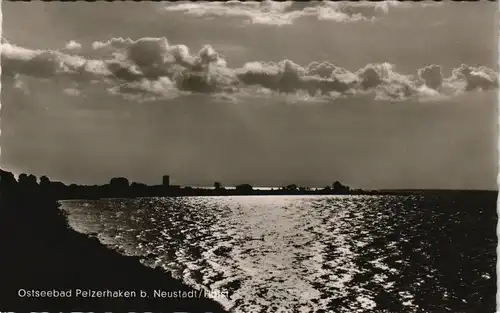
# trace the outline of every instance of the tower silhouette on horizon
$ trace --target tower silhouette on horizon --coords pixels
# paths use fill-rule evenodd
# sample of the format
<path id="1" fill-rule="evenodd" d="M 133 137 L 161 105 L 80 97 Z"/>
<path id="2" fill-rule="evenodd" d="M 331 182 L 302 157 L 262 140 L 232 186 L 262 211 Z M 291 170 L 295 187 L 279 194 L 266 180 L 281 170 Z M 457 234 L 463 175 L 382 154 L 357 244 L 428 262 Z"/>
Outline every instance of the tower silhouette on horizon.
<path id="1" fill-rule="evenodd" d="M 162 182 L 163 186 L 168 186 L 166 187 L 170 186 L 170 176 L 168 175 L 164 175 L 163 178 Z"/>

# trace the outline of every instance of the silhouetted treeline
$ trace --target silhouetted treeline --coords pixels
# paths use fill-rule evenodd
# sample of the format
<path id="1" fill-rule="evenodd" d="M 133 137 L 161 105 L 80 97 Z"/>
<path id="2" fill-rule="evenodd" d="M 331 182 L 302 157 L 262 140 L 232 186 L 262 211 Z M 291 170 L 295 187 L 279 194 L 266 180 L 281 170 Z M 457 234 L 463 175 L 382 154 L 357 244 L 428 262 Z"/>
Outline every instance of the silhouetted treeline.
<path id="1" fill-rule="evenodd" d="M 17 181 L 12 173 L 0 170 L 0 180 L 2 192 L 8 191 L 12 193 L 22 188 L 24 194 L 42 193 L 43 197 L 59 200 L 68 199 L 89 199 L 112 198 L 147 197 L 182 196 L 223 196 L 246 195 L 383 195 L 398 195 L 426 193 L 463 192 L 463 190 L 372 190 L 352 189 L 336 180 L 332 185 L 321 188 L 311 188 L 294 184 L 276 188 L 258 189 L 249 184 L 241 184 L 234 187 L 226 188 L 219 182 L 215 182 L 212 188 L 199 188 L 187 186 L 169 185 L 169 175 L 163 176 L 163 185 L 148 185 L 136 182 L 130 183 L 126 177 L 116 177 L 111 179 L 108 185 L 80 185 L 74 184 L 66 185 L 62 182 L 52 181 L 46 176 L 40 176 L 39 182 L 34 175 L 20 174 Z"/>
<path id="2" fill-rule="evenodd" d="M 353 190 L 337 181 L 330 186 L 314 189 L 293 184 L 279 188 L 267 189 L 255 189 L 251 184 L 242 184 L 238 185 L 233 188 L 224 188 L 220 182 L 215 182 L 213 188 L 198 188 L 187 186 L 182 187 L 168 184 L 169 180 L 164 178 L 164 184 L 158 185 L 147 185 L 142 183 L 134 182 L 130 183 L 128 179 L 124 177 L 117 177 L 110 180 L 109 184 L 101 185 L 82 185 L 72 184 L 68 186 L 61 182 L 56 181 L 52 181 L 46 176 L 40 177 L 39 182 L 34 175 L 20 174 L 17 182 L 12 173 L 1 171 L 2 179 L 7 189 L 14 189 L 10 192 L 19 187 L 28 192 L 42 192 L 44 196 L 59 200 L 64 199 L 90 199 L 126 197 L 147 197 L 170 196 L 212 196 L 235 195 L 311 195 L 318 194 L 323 195 L 368 193 L 367 191 L 357 190 Z"/>

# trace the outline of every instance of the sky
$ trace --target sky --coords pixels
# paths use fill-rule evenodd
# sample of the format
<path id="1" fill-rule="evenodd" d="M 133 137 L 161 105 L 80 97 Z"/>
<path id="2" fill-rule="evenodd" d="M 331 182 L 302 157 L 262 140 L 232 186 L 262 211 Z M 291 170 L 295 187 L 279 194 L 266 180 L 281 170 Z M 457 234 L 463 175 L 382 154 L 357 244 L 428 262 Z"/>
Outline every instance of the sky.
<path id="1" fill-rule="evenodd" d="M 281 186 L 293 183 L 313 187 L 326 186 L 337 180 L 356 188 L 391 189 L 496 189 L 497 157 L 497 88 L 498 10 L 494 2 L 464 3 L 354 2 L 204 2 L 74 2 L 3 2 L 0 167 L 14 172 L 48 176 L 66 183 L 101 184 L 116 176 L 125 176 L 131 181 L 159 185 L 163 174 L 169 174 L 173 184 L 209 186 L 218 181 L 227 186 L 246 183 L 256 186 Z"/>

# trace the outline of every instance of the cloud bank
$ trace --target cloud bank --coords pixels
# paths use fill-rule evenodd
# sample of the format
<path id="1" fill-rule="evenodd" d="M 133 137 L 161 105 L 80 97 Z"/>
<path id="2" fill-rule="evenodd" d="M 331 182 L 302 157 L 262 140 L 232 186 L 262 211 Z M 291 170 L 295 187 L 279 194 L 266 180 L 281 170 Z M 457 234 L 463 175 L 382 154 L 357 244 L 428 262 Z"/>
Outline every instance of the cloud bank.
<path id="1" fill-rule="evenodd" d="M 289 60 L 274 62 L 255 61 L 246 63 L 238 68 L 229 68 L 223 56 L 208 44 L 193 54 L 186 45 L 170 44 L 166 38 L 142 38 L 135 40 L 128 38 L 112 38 L 108 41 L 92 43 L 92 57 L 84 57 L 75 53 L 82 48 L 78 42 L 69 42 L 63 50 L 33 50 L 6 43 L 2 43 L 2 75 L 13 80 L 13 86 L 28 87 L 21 80 L 27 76 L 60 83 L 65 93 L 76 96 L 83 95 L 85 87 L 91 84 L 104 87 L 109 94 L 140 101 L 167 99 L 191 93 L 209 94 L 222 99 L 236 99 L 240 96 L 256 96 L 277 94 L 286 95 L 301 95 L 302 99 L 314 99 L 331 100 L 359 95 L 373 95 L 375 100 L 386 100 L 427 99 L 435 97 L 447 97 L 466 92 L 490 90 L 498 87 L 498 74 L 493 70 L 483 66 L 471 66 L 463 64 L 454 69 L 449 77 L 444 77 L 441 66 L 434 63 L 418 70 L 415 76 L 396 72 L 395 66 L 389 63 L 369 64 L 353 72 L 329 62 L 313 62 L 304 67 Z"/>
<path id="2" fill-rule="evenodd" d="M 307 2 L 287 1 L 283 2 L 269 1 L 228 1 L 226 2 L 187 2 L 173 3 L 166 6 L 164 10 L 168 12 L 181 12 L 185 14 L 197 17 L 234 17 L 241 18 L 246 22 L 254 24 L 274 25 L 278 26 L 289 25 L 299 18 L 310 17 L 320 20 L 326 20 L 338 22 L 368 21 L 373 20 L 388 13 L 392 8 L 410 8 L 416 6 L 424 6 L 429 4 L 421 4 L 408 2 L 390 1 L 374 2 L 362 1 L 358 2 L 352 1 L 313 1 Z"/>

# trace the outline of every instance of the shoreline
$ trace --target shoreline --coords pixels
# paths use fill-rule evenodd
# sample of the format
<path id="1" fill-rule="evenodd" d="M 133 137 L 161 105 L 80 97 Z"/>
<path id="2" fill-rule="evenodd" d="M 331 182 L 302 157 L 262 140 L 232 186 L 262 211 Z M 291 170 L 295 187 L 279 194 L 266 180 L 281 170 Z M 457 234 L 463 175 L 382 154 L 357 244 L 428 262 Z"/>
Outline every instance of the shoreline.
<path id="1" fill-rule="evenodd" d="M 59 203 L 66 201 L 87 201 L 113 199 L 130 199 L 153 198 L 176 198 L 180 197 L 184 198 L 195 197 L 262 197 L 266 196 L 279 197 L 299 197 L 308 196 L 312 197 L 353 196 L 400 196 L 439 195 L 473 194 L 483 194 L 485 195 L 498 194 L 499 190 L 424 190 L 406 190 L 402 191 L 394 190 L 367 191 L 361 192 L 337 193 L 303 193 L 299 192 L 293 193 L 287 193 L 276 191 L 267 191 L 259 192 L 259 190 L 255 190 L 255 193 L 224 193 L 226 194 L 210 193 L 170 194 L 135 195 L 106 196 L 90 197 L 84 195 L 80 197 L 66 197 L 55 200 Z"/>
<path id="2" fill-rule="evenodd" d="M 68 225 L 66 216 L 60 209 L 57 200 L 49 197 L 38 190 L 29 191 L 17 189 L 6 190 L 2 187 L 0 218 L 0 250 L 2 254 L 0 261 L 0 276 L 3 282 L 0 286 L 1 302 L 0 311 L 41 310 L 92 311 L 99 310 L 118 311 L 116 310 L 138 311 L 151 310 L 155 311 L 196 313 L 209 312 L 228 312 L 221 304 L 171 276 L 160 268 L 152 268 L 142 264 L 139 257 L 122 255 L 100 243 L 98 239 L 77 232 Z M 85 297 L 78 297 L 74 294 L 76 289 L 93 291 L 111 290 L 116 297 L 106 297 L 96 294 Z M 48 292 L 53 290 L 73 290 L 72 295 L 67 297 Z M 154 297 L 154 290 L 167 292 L 165 297 Z M 28 293 L 28 291 L 46 292 L 44 296 Z M 120 294 L 120 290 L 130 292 L 128 298 L 124 293 Z M 174 291 L 181 296 L 171 296 Z M 196 297 L 189 296 L 196 293 Z"/>

